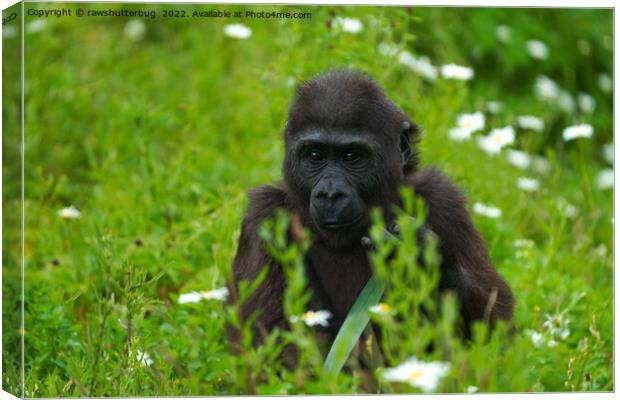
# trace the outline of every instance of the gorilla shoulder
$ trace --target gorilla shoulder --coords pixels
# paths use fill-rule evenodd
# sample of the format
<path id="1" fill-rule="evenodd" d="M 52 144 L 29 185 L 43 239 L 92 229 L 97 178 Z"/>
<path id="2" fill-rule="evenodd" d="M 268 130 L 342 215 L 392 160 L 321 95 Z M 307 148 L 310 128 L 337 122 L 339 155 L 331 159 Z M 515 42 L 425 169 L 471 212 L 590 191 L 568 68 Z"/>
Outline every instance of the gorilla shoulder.
<path id="1" fill-rule="evenodd" d="M 267 218 L 272 216 L 274 211 L 279 208 L 285 209 L 289 209 L 286 193 L 283 187 L 279 185 L 261 185 L 250 190 L 248 193 L 249 202 L 248 209 L 245 219 L 254 222 L 259 222 Z"/>

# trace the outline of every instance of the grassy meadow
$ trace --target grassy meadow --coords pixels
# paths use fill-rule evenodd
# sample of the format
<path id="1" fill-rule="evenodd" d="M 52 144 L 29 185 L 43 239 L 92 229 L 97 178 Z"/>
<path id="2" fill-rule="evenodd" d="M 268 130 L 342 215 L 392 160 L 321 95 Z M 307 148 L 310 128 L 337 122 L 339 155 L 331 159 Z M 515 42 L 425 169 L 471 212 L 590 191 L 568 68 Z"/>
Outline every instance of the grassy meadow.
<path id="1" fill-rule="evenodd" d="M 20 396 L 20 341 L 23 332 L 25 345 L 25 394 L 31 397 L 358 393 L 418 393 L 423 386 L 388 380 L 385 372 L 413 357 L 425 362 L 442 361 L 446 367 L 431 392 L 613 391 L 613 218 L 612 9 L 516 9 L 451 8 L 73 4 L 28 2 L 26 9 L 155 10 L 158 17 L 25 17 L 25 311 L 24 332 L 20 328 L 20 212 L 19 63 L 19 30 L 16 24 L 3 26 L 3 130 L 2 389 Z M 398 256 L 392 268 L 377 258 L 377 269 L 390 283 L 384 300 L 397 315 L 372 317 L 385 333 L 384 362 L 365 369 L 353 359 L 340 375 L 326 378 L 321 371 L 325 357 L 309 326 L 296 322 L 291 333 L 275 332 L 263 347 L 254 350 L 246 343 L 242 355 L 232 355 L 224 325 L 236 321 L 235 305 L 225 305 L 216 292 L 203 293 L 200 301 L 183 295 L 222 288 L 229 276 L 250 187 L 280 181 L 283 150 L 282 130 L 297 83 L 334 67 L 358 69 L 369 73 L 424 131 L 419 146 L 423 166 L 436 165 L 464 190 L 473 219 L 486 241 L 493 263 L 515 292 L 514 334 L 501 327 L 491 334 L 479 325 L 471 342 L 463 343 L 452 330 L 455 311 L 449 296 L 437 305 L 431 292 L 437 269 L 425 275 Z M 308 19 L 191 17 L 194 10 L 310 12 Z M 287 311 L 304 312 L 304 280 L 295 257 L 291 258 Z M 275 355 L 284 342 L 298 345 L 302 354 L 297 369 L 286 370 Z M 169 10 L 186 10 L 187 18 L 162 17 Z M 424 303 L 436 318 L 418 315 L 419 305 Z M 402 255 L 414 250 L 411 243 L 403 243 Z M 281 224 L 272 224 L 275 244 Z"/>

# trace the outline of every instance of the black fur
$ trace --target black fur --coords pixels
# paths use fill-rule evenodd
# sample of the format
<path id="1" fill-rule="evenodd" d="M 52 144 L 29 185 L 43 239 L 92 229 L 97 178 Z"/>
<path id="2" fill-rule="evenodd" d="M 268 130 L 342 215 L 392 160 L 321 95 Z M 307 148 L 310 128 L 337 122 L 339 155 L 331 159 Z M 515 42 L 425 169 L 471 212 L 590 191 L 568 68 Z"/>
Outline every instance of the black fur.
<path id="1" fill-rule="evenodd" d="M 344 232 L 325 229 L 310 211 L 310 205 L 318 195 L 313 191 L 321 179 L 328 179 L 328 187 L 345 192 L 346 201 L 359 201 L 369 208 L 375 206 L 382 208 L 388 220 L 392 204 L 401 205 L 397 190 L 402 186 L 409 186 L 425 201 L 428 211 L 426 226 L 438 235 L 442 260 L 440 290 L 455 290 L 459 297 L 461 312 L 466 325 L 484 317 L 492 292 L 497 296 L 490 312 L 491 320 L 511 320 L 514 301 L 509 288 L 492 266 L 483 240 L 475 228 L 465 207 L 465 198 L 450 180 L 432 168 L 419 170 L 417 153 L 414 145 L 418 139 L 418 129 L 373 80 L 359 72 L 333 71 L 301 85 L 291 108 L 285 130 L 286 154 L 284 164 L 284 183 L 276 186 L 261 186 L 251 191 L 249 208 L 243 222 L 238 251 L 233 264 L 234 289 L 239 280 L 253 280 L 265 264 L 270 268 L 266 280 L 243 306 L 242 319 L 258 312 L 253 328 L 257 343 L 275 327 L 287 328 L 287 323 L 282 308 L 282 298 L 286 283 L 280 266 L 266 253 L 257 234 L 259 224 L 279 207 L 299 216 L 301 223 L 312 230 L 315 240 L 305 258 L 308 276 L 314 294 L 313 301 L 314 306 L 329 309 L 334 315 L 329 326 L 333 333 L 337 332 L 352 305 L 372 273 L 366 250 L 359 239 L 366 234 L 369 222 L 367 217 Z M 312 137 L 317 131 L 331 143 L 345 137 L 359 138 L 373 150 L 363 171 L 336 169 L 326 178 L 319 172 L 310 179 L 304 169 L 303 153 L 298 152 L 297 145 L 304 137 Z M 331 202 L 325 213 L 339 214 Z"/>

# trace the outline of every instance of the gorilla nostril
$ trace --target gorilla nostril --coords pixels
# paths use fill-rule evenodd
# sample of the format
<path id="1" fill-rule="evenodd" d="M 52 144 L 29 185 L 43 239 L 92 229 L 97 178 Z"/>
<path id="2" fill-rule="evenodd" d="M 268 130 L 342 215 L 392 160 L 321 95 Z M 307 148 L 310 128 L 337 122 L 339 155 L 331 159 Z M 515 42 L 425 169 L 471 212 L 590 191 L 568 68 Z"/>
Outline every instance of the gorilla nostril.
<path id="1" fill-rule="evenodd" d="M 313 196 L 314 198 L 319 199 L 328 197 L 328 193 L 325 191 L 316 191 Z"/>
<path id="2" fill-rule="evenodd" d="M 314 198 L 319 199 L 324 199 L 333 201 L 346 197 L 345 193 L 341 191 L 337 190 L 319 190 L 321 191 L 316 191 L 313 196 Z"/>
<path id="3" fill-rule="evenodd" d="M 335 191 L 327 194 L 328 199 L 333 200 L 337 200 L 343 197 L 345 197 L 345 195 L 343 192 L 339 191 Z"/>

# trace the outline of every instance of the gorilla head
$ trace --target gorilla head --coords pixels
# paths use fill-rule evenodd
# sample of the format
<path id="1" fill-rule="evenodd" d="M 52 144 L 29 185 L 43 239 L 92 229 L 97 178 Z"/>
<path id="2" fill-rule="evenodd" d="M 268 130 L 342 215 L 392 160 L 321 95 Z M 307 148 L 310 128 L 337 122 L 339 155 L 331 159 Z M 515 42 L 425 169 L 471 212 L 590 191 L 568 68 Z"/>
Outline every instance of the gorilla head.
<path id="1" fill-rule="evenodd" d="M 333 247 L 345 246 L 356 242 L 369 226 L 369 208 L 380 207 L 387 216 L 392 204 L 399 204 L 398 188 L 402 185 L 404 175 L 414 171 L 417 165 L 417 156 L 410 146 L 417 133 L 415 127 L 401 110 L 388 99 L 384 91 L 373 81 L 363 73 L 347 71 L 337 71 L 328 73 L 302 85 L 290 110 L 285 132 L 286 154 L 284 164 L 284 176 L 288 194 L 296 212 L 300 214 L 303 222 L 317 234 L 319 239 Z"/>

